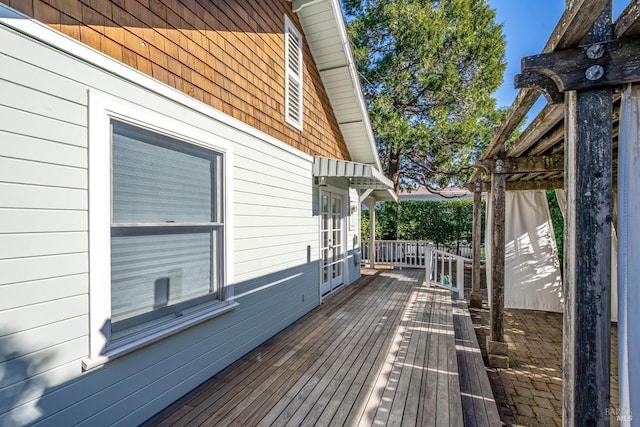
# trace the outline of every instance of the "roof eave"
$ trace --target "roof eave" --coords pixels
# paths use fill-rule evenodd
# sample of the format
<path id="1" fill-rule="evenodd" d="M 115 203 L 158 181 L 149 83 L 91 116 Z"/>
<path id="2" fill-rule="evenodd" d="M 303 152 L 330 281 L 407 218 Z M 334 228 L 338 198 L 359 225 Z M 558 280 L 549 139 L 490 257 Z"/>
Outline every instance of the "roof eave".
<path id="1" fill-rule="evenodd" d="M 293 9 L 298 15 L 325 88 L 350 154 L 353 161 L 373 165 L 379 171 L 383 171 L 375 141 L 357 70 L 351 49 L 343 14 L 338 0 L 292 0 Z M 337 87 L 346 85 L 346 79 L 352 91 L 347 91 Z M 320 21 L 323 30 L 317 29 Z"/>

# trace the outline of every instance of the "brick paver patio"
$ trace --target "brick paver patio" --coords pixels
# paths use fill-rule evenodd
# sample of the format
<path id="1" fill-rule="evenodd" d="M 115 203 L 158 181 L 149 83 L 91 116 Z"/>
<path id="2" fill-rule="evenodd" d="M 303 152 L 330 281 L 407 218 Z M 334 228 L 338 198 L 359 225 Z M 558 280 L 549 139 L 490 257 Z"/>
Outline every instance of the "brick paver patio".
<path id="1" fill-rule="evenodd" d="M 518 426 L 562 426 L 562 314 L 531 310 L 506 309 L 505 314 L 505 339 L 509 346 L 510 369 L 488 368 L 489 377 L 503 424 Z M 476 332 L 483 354 L 485 338 L 489 331 L 490 311 L 486 307 L 482 309 L 470 309 Z M 611 408 L 618 409 L 617 354 L 617 329 L 614 323 L 612 329 L 612 347 Z M 611 422 L 611 426 L 620 425 L 613 416 Z"/>

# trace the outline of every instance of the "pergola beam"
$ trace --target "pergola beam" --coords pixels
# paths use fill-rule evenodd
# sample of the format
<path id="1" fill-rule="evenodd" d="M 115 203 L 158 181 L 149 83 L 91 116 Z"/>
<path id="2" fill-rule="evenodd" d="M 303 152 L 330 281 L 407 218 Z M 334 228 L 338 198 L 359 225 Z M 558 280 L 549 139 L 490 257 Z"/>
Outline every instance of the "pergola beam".
<path id="1" fill-rule="evenodd" d="M 553 52 L 556 48 L 560 49 L 577 45 L 586 35 L 593 22 L 597 19 L 610 0 L 575 0 L 568 3 L 567 7 L 543 49 L 543 53 Z M 513 132 L 522 121 L 539 96 L 538 92 L 530 88 L 524 88 L 519 91 L 504 120 L 495 132 L 490 145 L 482 155 L 482 159 L 495 158 Z M 480 171 L 476 169 L 472 175 L 470 182 L 474 182 L 480 175 Z"/>
<path id="2" fill-rule="evenodd" d="M 539 73 L 552 79 L 557 85 L 559 91 L 580 90 L 589 88 L 606 87 L 640 81 L 640 58 L 638 54 L 640 47 L 640 37 L 636 37 L 595 43 L 587 46 L 582 46 L 560 50 L 554 52 L 530 56 L 522 58 L 522 73 Z"/>
<path id="3" fill-rule="evenodd" d="M 640 34 L 640 2 L 637 0 L 633 0 L 624 10 L 614 25 L 614 38 L 618 39 L 625 37 L 629 37 Z"/>
<path id="4" fill-rule="evenodd" d="M 517 181 L 506 181 L 506 191 L 542 190 L 560 189 L 564 188 L 564 179 L 548 179 L 543 180 Z M 490 182 L 482 182 L 480 192 L 490 192 L 491 188 Z M 474 184 L 468 184 L 467 187 L 470 191 L 474 191 Z"/>
<path id="5" fill-rule="evenodd" d="M 562 155 L 553 155 L 551 156 L 525 157 L 498 159 L 489 159 L 478 161 L 475 167 L 482 167 L 492 173 L 508 174 L 523 173 L 541 173 L 557 171 L 564 171 L 564 160 Z"/>
<path id="6" fill-rule="evenodd" d="M 562 49 L 580 44 L 594 23 L 611 0 L 568 0 L 566 9 L 565 10 L 543 50 L 543 53 L 551 52 L 557 49 Z"/>
<path id="7" fill-rule="evenodd" d="M 543 153 L 555 145 L 559 142 L 564 139 L 564 124 L 555 129 L 552 133 L 541 139 L 539 141 L 534 148 L 531 150 L 530 155 L 534 156 L 539 155 Z"/>
<path id="8" fill-rule="evenodd" d="M 523 154 L 536 142 L 540 135 L 545 133 L 554 127 L 562 120 L 564 113 L 564 109 L 562 104 L 549 104 L 543 108 L 537 116 L 520 136 L 518 140 L 507 150 L 507 157 L 517 157 Z"/>

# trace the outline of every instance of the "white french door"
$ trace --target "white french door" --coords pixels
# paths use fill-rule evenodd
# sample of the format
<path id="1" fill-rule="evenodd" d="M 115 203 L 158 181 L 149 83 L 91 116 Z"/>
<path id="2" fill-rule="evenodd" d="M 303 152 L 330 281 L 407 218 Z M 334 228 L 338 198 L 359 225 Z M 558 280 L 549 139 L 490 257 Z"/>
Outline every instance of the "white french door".
<path id="1" fill-rule="evenodd" d="M 328 192 L 322 192 L 320 205 L 321 209 L 321 246 L 320 250 L 321 256 L 321 294 L 324 295 L 341 286 L 344 282 L 344 209 L 343 204 L 344 199 L 342 195 Z"/>

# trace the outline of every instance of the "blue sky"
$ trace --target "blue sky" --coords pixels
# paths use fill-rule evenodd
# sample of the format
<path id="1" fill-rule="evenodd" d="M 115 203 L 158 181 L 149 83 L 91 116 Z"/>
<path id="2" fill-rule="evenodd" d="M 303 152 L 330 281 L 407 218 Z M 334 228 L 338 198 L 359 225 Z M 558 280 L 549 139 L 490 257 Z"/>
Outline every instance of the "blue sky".
<path id="1" fill-rule="evenodd" d="M 517 94 L 517 90 L 513 88 L 513 80 L 515 75 L 520 73 L 520 61 L 522 57 L 540 53 L 550 36 L 565 8 L 566 0 L 489 0 L 490 6 L 496 10 L 497 22 L 502 24 L 507 43 L 506 50 L 507 65 L 502 86 L 496 91 L 495 95 L 499 106 L 509 107 Z M 629 4 L 629 0 L 614 0 L 614 17 L 618 16 L 625 6 Z M 536 107 L 533 111 L 537 111 L 544 106 L 544 102 L 539 100 Z M 528 120 L 534 119 L 534 114 L 530 114 Z"/>

